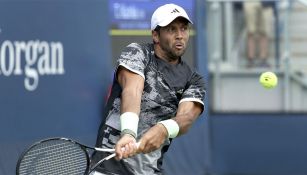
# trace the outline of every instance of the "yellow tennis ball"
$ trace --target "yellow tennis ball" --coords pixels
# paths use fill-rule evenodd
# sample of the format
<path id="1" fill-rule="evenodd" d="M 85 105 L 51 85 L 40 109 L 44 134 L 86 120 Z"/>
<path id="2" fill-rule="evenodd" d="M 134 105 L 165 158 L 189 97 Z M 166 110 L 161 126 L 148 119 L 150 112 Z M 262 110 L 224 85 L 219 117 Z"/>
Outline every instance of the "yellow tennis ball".
<path id="1" fill-rule="evenodd" d="M 277 86 L 278 82 L 278 79 L 275 73 L 271 72 L 266 72 L 262 73 L 259 79 L 259 81 L 263 87 L 267 89 L 271 89 Z"/>

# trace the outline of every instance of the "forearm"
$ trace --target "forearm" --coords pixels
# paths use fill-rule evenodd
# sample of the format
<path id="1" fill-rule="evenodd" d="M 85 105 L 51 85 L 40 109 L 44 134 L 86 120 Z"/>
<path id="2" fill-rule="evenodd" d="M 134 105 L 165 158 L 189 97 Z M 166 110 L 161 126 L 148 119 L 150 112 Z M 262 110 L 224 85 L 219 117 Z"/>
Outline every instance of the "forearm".
<path id="1" fill-rule="evenodd" d="M 185 134 L 190 128 L 196 119 L 197 119 L 198 115 L 193 115 L 189 113 L 184 114 L 176 115 L 177 116 L 172 119 L 175 120 L 179 126 L 179 131 L 178 136 Z"/>
<path id="2" fill-rule="evenodd" d="M 144 86 L 144 78 L 138 74 L 135 73 L 125 68 L 126 67 L 119 66 L 117 72 L 117 81 L 121 87 L 122 90 L 120 98 L 121 98 L 120 107 L 120 130 L 122 135 L 128 134 L 134 137 L 135 138 L 137 137 L 137 133 L 139 118 L 141 99 L 142 94 Z"/>
<path id="3" fill-rule="evenodd" d="M 200 114 L 202 110 L 202 105 L 196 102 L 184 102 L 184 104 L 180 104 L 178 111 L 175 117 L 173 118 L 172 119 L 176 121 L 179 126 L 179 132 L 178 136 L 186 133 Z"/>

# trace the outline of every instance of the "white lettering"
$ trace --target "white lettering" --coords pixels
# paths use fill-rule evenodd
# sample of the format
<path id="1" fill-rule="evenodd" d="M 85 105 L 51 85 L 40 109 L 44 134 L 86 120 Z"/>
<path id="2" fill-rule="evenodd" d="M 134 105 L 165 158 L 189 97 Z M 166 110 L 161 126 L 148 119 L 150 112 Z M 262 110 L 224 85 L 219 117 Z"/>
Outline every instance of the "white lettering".
<path id="1" fill-rule="evenodd" d="M 20 75 L 22 74 L 21 65 L 21 53 L 24 53 L 26 48 L 26 44 L 25 42 L 21 42 L 17 41 L 13 43 L 15 43 L 15 59 L 16 57 L 15 66 L 14 74 L 16 75 Z"/>
<path id="2" fill-rule="evenodd" d="M 38 72 L 42 75 L 48 74 L 47 75 L 51 73 L 50 64 L 49 54 L 50 54 L 49 46 L 47 42 L 41 42 L 41 43 L 38 47 L 38 51 L 41 55 L 42 54 L 39 59 L 37 64 L 38 68 Z"/>
<path id="3" fill-rule="evenodd" d="M 47 41 L 31 40 L 27 42 L 23 41 L 11 41 L 7 40 L 0 44 L 0 77 L 3 73 L 4 76 L 21 75 L 23 74 L 23 70 L 25 75 L 24 84 L 25 88 L 30 91 L 34 91 L 38 87 L 39 81 L 40 76 L 45 75 L 61 75 L 65 73 L 64 64 L 64 48 L 62 42 L 52 42 L 48 43 Z M 24 70 L 22 69 L 24 65 Z"/>
<path id="4" fill-rule="evenodd" d="M 114 15 L 115 19 L 124 20 L 144 20 L 146 16 L 145 10 L 137 7 L 137 6 L 122 4 L 124 3 L 114 3 L 113 6 L 114 11 Z"/>
<path id="5" fill-rule="evenodd" d="M 35 64 L 37 59 L 38 41 L 29 41 L 26 48 L 25 61 L 26 59 L 25 72 L 26 77 L 24 82 L 25 88 L 31 91 L 35 90 L 38 84 L 38 81 L 39 77 L 37 71 L 30 66 L 33 66 Z M 31 79 L 33 80 L 31 84 Z"/>
<path id="6" fill-rule="evenodd" d="M 64 68 L 63 55 L 64 55 L 63 51 L 63 47 L 61 43 L 57 43 L 51 42 L 51 54 L 52 52 L 51 59 L 52 63 L 51 70 L 52 70 L 51 72 L 55 74 L 64 74 Z"/>
<path id="7" fill-rule="evenodd" d="M 7 76 L 11 75 L 12 72 L 14 67 L 14 51 L 13 44 L 10 42 L 6 40 L 7 41 L 4 41 L 1 47 L 1 54 L 0 65 L 1 71 L 3 74 L 3 75 Z M 8 55 L 6 52 L 8 49 Z M 5 56 L 9 55 L 8 56 L 8 57 Z M 5 59 L 8 58 L 8 60 Z M 7 61 L 9 62 L 6 62 Z"/>

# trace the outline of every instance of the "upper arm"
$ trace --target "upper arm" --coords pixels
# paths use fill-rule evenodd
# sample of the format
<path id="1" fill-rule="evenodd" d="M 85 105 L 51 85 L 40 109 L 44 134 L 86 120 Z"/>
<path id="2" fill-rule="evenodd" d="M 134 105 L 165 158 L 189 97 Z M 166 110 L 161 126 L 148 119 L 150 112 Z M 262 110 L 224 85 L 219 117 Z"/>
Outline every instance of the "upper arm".
<path id="1" fill-rule="evenodd" d="M 140 108 L 141 98 L 144 86 L 145 78 L 146 58 L 146 56 L 140 45 L 135 43 L 132 43 L 125 48 L 121 54 L 117 61 L 116 78 L 117 82 L 118 82 L 122 89 L 121 96 L 121 113 L 126 112 L 134 112 L 138 114 L 140 112 Z"/>
<path id="2" fill-rule="evenodd" d="M 148 60 L 146 54 L 146 52 L 142 46 L 136 43 L 132 43 L 125 47 L 117 61 L 116 78 L 123 90 L 127 88 L 130 88 L 135 89 L 141 91 L 143 90 L 145 77 L 145 71 L 147 64 Z"/>
<path id="3" fill-rule="evenodd" d="M 180 132 L 179 133 L 180 135 L 186 133 L 192 125 L 193 123 L 198 117 L 202 112 L 204 109 L 205 87 L 204 81 L 202 77 L 198 74 L 194 73 L 191 79 L 188 84 L 188 86 L 183 93 L 182 97 L 179 103 L 179 104 L 175 118 L 173 118 L 178 124 L 180 128 Z"/>
<path id="4" fill-rule="evenodd" d="M 144 87 L 144 78 L 140 75 L 129 70 L 121 66 L 120 66 L 117 71 L 117 80 L 120 85 L 121 86 L 123 91 L 128 90 L 126 89 L 135 90 L 138 92 L 142 92 Z"/>
<path id="5" fill-rule="evenodd" d="M 145 69 L 147 65 L 148 60 L 144 48 L 143 50 L 142 46 L 136 43 L 131 43 L 123 50 L 120 56 L 117 60 L 117 68 L 116 73 L 118 74 L 120 70 L 119 68 L 124 68 L 134 73 L 139 75 L 145 79 Z"/>
<path id="6" fill-rule="evenodd" d="M 179 103 L 180 104 L 184 102 L 191 102 L 195 105 L 201 108 L 201 113 L 204 109 L 204 103 L 206 92 L 205 83 L 203 77 L 198 74 L 194 72 L 191 79 L 188 84 L 188 86 L 183 93 L 182 97 Z"/>

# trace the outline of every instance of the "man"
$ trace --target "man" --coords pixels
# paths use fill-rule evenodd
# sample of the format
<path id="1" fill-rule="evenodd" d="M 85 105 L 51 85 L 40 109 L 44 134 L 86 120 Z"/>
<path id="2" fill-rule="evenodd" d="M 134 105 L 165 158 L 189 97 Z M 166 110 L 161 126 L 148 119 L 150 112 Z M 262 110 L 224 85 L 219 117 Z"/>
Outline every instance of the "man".
<path id="1" fill-rule="evenodd" d="M 258 1 L 248 2 L 244 2 L 243 6 L 245 15 L 245 20 L 247 27 L 248 34 L 247 35 L 247 54 L 248 62 L 247 67 L 251 67 L 254 66 L 256 57 L 259 57 L 260 61 L 259 66 L 262 67 L 270 67 L 267 61 L 269 54 L 269 45 L 270 27 L 273 17 L 273 10 L 275 5 L 275 1 L 271 0 L 263 1 Z"/>
<path id="2" fill-rule="evenodd" d="M 162 164 L 163 154 L 167 151 L 172 139 L 187 132 L 193 123 L 202 112 L 204 107 L 204 102 L 205 90 L 203 78 L 191 69 L 181 58 L 186 49 L 189 38 L 189 30 L 191 21 L 184 9 L 174 4 L 167 4 L 160 7 L 152 14 L 151 25 L 153 43 L 147 44 L 142 44 L 132 43 L 125 48 L 117 62 L 117 67 L 110 97 L 107 104 L 107 109 L 106 120 L 101 126 L 98 133 L 97 146 L 116 149 L 116 159 L 104 161 L 96 170 L 95 174 L 159 175 L 163 173 L 161 168 Z M 96 154 L 94 157 L 94 163 L 107 155 Z"/>

